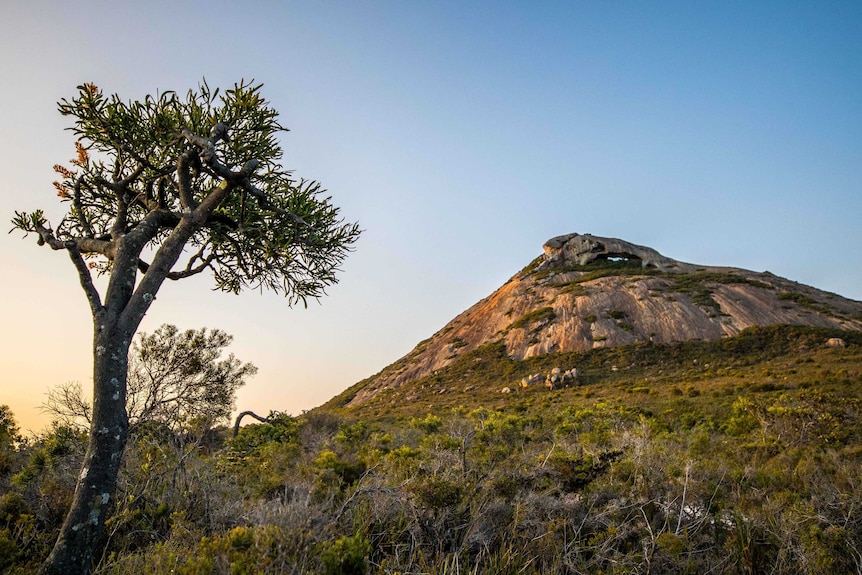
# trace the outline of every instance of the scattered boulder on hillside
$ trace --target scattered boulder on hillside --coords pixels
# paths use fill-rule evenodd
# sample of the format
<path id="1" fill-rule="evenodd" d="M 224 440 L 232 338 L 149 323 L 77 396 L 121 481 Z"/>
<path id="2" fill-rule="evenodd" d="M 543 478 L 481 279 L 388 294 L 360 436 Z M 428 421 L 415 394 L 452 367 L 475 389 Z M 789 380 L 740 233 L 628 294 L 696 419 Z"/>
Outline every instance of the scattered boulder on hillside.
<path id="1" fill-rule="evenodd" d="M 846 344 L 844 340 L 840 338 L 829 338 L 826 342 L 826 347 L 845 348 Z"/>
<path id="2" fill-rule="evenodd" d="M 549 389 L 556 389 L 559 387 L 565 387 L 578 376 L 578 370 L 574 368 L 564 371 L 558 367 L 555 367 L 545 378 L 545 386 Z"/>
<path id="3" fill-rule="evenodd" d="M 562 387 L 568 386 L 568 384 L 577 378 L 577 369 L 573 368 L 564 372 L 559 368 L 555 368 L 546 376 L 545 385 L 549 390 L 553 390 Z"/>
<path id="4" fill-rule="evenodd" d="M 528 377 L 522 379 L 520 383 L 520 387 L 526 388 L 540 383 L 544 381 L 545 377 L 543 374 L 533 374 Z"/>
<path id="5" fill-rule="evenodd" d="M 552 390 L 561 387 L 566 386 L 577 378 L 579 372 L 574 368 L 564 371 L 561 368 L 555 367 L 547 374 L 536 373 L 524 378 L 520 382 L 520 387 L 525 388 L 544 383 L 547 388 Z"/>

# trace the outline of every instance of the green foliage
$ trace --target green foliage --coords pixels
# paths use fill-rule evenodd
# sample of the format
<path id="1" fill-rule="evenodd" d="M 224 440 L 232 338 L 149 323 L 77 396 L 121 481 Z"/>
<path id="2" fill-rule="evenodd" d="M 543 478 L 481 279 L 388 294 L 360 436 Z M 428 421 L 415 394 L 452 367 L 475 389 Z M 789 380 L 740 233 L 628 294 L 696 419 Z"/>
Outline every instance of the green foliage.
<path id="1" fill-rule="evenodd" d="M 184 98 L 172 90 L 125 103 L 118 95 L 107 96 L 94 84 L 79 85 L 77 97 L 59 102 L 59 112 L 73 120 L 71 131 L 77 136 L 77 155 L 70 168 L 54 167 L 62 179 L 54 184 L 62 201 L 69 204 L 69 214 L 54 231 L 50 229 L 42 211 L 16 213 L 13 225 L 27 232 L 37 232 L 44 241 L 43 228 L 49 229 L 59 241 L 75 240 L 82 253 L 98 253 L 112 258 L 110 249 L 81 239 L 110 238 L 118 217 L 129 231 L 155 223 L 152 213 L 158 210 L 175 217 L 161 218 L 159 224 L 170 230 L 179 223 L 179 216 L 189 205 L 198 206 L 215 190 L 229 190 L 202 228 L 186 242 L 192 256 L 185 271 L 196 273 L 208 267 L 212 272 L 218 289 L 235 293 L 246 287 L 265 288 L 284 293 L 293 304 L 322 296 L 324 288 L 336 281 L 335 272 L 360 233 L 356 224 L 345 224 L 317 182 L 296 179 L 280 163 L 283 153 L 277 138 L 286 129 L 279 123 L 278 114 L 261 94 L 262 85 L 243 81 L 224 91 L 210 89 L 205 81 L 195 90 L 189 90 Z M 230 173 L 247 175 L 248 181 L 239 186 L 225 179 Z M 92 263 L 105 273 L 111 265 L 101 259 Z M 150 235 L 153 242 L 159 244 L 166 234 Z M 122 205 L 117 205 L 119 188 L 125 192 Z"/>
<path id="2" fill-rule="evenodd" d="M 585 287 L 579 282 L 570 282 L 563 285 L 562 286 L 559 292 L 561 294 L 570 294 L 575 297 L 586 295 L 588 293 Z"/>
<path id="3" fill-rule="evenodd" d="M 299 436 L 302 426 L 297 419 L 287 414 L 275 412 L 271 412 L 266 423 L 242 426 L 237 435 L 227 441 L 223 454 L 217 463 L 221 468 L 236 474 L 237 480 L 263 495 L 272 495 L 284 491 L 286 470 L 294 464 L 299 454 Z"/>
<path id="4" fill-rule="evenodd" d="M 55 426 L 51 431 L 37 441 L 30 455 L 29 461 L 23 469 L 12 478 L 13 484 L 19 487 L 24 487 L 31 481 L 37 478 L 43 471 L 56 469 L 63 464 L 69 455 L 82 453 L 86 436 L 80 430 L 63 426 Z"/>
<path id="5" fill-rule="evenodd" d="M 516 275 L 519 277 L 525 277 L 529 275 L 535 271 L 545 260 L 544 256 L 540 255 L 535 258 Z"/>
<path id="6" fill-rule="evenodd" d="M 537 272 L 537 277 L 542 278 L 554 273 L 582 272 L 582 275 L 574 282 L 583 283 L 604 277 L 622 275 L 652 275 L 656 270 L 643 268 L 641 260 L 629 259 L 612 260 L 608 259 L 598 259 L 584 265 L 572 264 L 554 267 L 545 267 Z"/>
<path id="7" fill-rule="evenodd" d="M 462 338 L 460 337 L 456 337 L 449 341 L 450 347 L 451 345 L 453 349 L 458 349 L 462 347 L 464 347 L 468 345 L 466 341 Z"/>
<path id="8" fill-rule="evenodd" d="M 339 426 L 339 430 L 334 439 L 341 444 L 346 445 L 356 444 L 361 441 L 367 436 L 368 430 L 368 426 L 367 422 L 361 420 L 353 423 L 342 422 Z"/>
<path id="9" fill-rule="evenodd" d="M 429 414 L 424 418 L 411 418 L 410 422 L 410 426 L 414 428 L 419 429 L 429 434 L 437 431 L 441 428 L 443 421 L 441 418 L 433 414 Z"/>
<path id="10" fill-rule="evenodd" d="M 552 320 L 556 317 L 556 313 L 552 307 L 544 307 L 533 310 L 524 315 L 510 325 L 508 329 L 516 329 L 530 327 L 538 323 L 546 323 Z"/>
<path id="11" fill-rule="evenodd" d="M 328 471 L 337 479 L 339 486 L 348 486 L 356 482 L 366 470 L 366 464 L 362 461 L 350 461 L 340 458 L 335 452 L 328 450 L 324 450 L 318 455 L 314 461 L 314 467 L 319 471 L 325 472 Z M 329 477 L 324 473 L 321 477 L 326 480 Z"/>
<path id="12" fill-rule="evenodd" d="M 223 350 L 232 343 L 232 336 L 218 329 L 205 329 L 179 331 L 174 325 L 164 324 L 151 334 L 141 333 L 133 344 L 130 357 L 127 410 L 132 425 L 142 421 L 155 420 L 174 425 L 184 425 L 187 429 L 194 420 L 204 420 L 212 424 L 225 422 L 233 409 L 236 392 L 258 370 L 253 364 L 241 362 L 231 354 L 222 359 Z"/>
<path id="13" fill-rule="evenodd" d="M 22 440 L 19 429 L 11 409 L 6 405 L 0 405 L 0 445 L 8 445 L 13 447 Z"/>
<path id="14" fill-rule="evenodd" d="M 230 453 L 235 456 L 244 457 L 250 455 L 263 446 L 271 442 L 284 443 L 290 443 L 297 440 L 300 425 L 297 419 L 288 414 L 276 412 L 271 412 L 267 418 L 267 423 L 246 425 L 240 428 L 238 434 L 228 442 L 228 448 Z"/>
<path id="15" fill-rule="evenodd" d="M 15 464 L 17 447 L 23 440 L 16 422 L 10 408 L 5 405 L 0 405 L 0 477 L 12 471 Z"/>
<path id="16" fill-rule="evenodd" d="M 340 537 L 330 544 L 325 545 L 321 555 L 325 575 L 364 575 L 369 572 L 366 560 L 367 555 L 371 552 L 371 544 L 359 533 L 350 537 L 344 536 Z"/>
<path id="17" fill-rule="evenodd" d="M 792 301 L 804 307 L 812 307 L 817 303 L 812 298 L 804 294 L 795 292 L 783 292 L 778 294 L 777 299 L 781 301 Z"/>
<path id="18" fill-rule="evenodd" d="M 420 506 L 429 509 L 441 509 L 457 505 L 460 503 L 464 495 L 463 487 L 459 482 L 440 478 L 429 478 L 419 482 L 412 486 L 411 490 Z"/>
<path id="19" fill-rule="evenodd" d="M 245 426 L 237 437 L 209 450 L 165 451 L 161 443 L 138 440 L 127 455 L 138 476 L 124 475 L 123 523 L 113 524 L 110 552 L 95 569 L 96 574 L 167 573 L 524 573 L 602 572 L 834 574 L 855 573 L 862 534 L 862 387 L 862 333 L 784 327 L 750 330 L 722 341 L 660 346 L 647 344 L 514 362 L 493 345 L 468 353 L 439 375 L 441 384 L 494 381 L 493 386 L 556 366 L 577 366 L 585 384 L 552 392 L 532 388 L 506 398 L 479 391 L 459 396 L 460 405 L 449 410 L 421 401 L 376 418 L 363 408 L 336 415 L 317 410 L 296 418 L 282 415 L 265 424 Z M 28 489 L 0 499 L 0 529 L 19 551 L 27 538 L 14 535 L 42 503 L 40 490 Z M 827 349 L 821 344 L 830 336 L 845 338 L 847 348 Z M 24 556 L 13 550 L 12 569 L 27 564 Z M 35 521 L 31 533 L 41 533 L 50 522 Z"/>
<path id="20" fill-rule="evenodd" d="M 4 570 L 16 563 L 20 555 L 20 551 L 14 541 L 10 537 L 9 529 L 2 529 L 0 532 L 0 570 Z"/>

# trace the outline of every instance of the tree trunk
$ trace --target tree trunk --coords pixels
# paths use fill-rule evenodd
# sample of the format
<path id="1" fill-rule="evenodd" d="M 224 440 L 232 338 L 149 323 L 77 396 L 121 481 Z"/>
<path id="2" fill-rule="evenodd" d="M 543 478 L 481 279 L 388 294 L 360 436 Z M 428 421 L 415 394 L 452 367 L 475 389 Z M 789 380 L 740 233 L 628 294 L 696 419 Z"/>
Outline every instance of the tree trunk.
<path id="1" fill-rule="evenodd" d="M 68 575 L 89 573 L 93 556 L 98 547 L 111 497 L 114 492 L 128 433 L 128 421 L 125 408 L 128 355 L 131 337 L 114 326 L 97 325 L 94 340 L 94 387 L 93 412 L 88 447 L 70 508 L 53 549 L 40 571 L 40 575 Z"/>

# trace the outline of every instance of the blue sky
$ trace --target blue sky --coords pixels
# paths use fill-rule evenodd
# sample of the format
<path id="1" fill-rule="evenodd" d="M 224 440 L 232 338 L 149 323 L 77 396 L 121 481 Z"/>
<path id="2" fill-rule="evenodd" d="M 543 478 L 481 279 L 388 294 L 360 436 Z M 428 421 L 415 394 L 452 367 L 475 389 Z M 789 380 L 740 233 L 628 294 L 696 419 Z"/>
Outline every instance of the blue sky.
<path id="1" fill-rule="evenodd" d="M 130 100 L 165 89 L 187 90 L 205 76 L 210 85 L 230 86 L 241 78 L 256 78 L 291 130 L 283 139 L 286 167 L 323 183 L 345 215 L 366 230 L 329 297 L 307 309 L 289 309 L 277 295 L 250 293 L 238 297 L 212 292 L 205 277 L 165 286 L 142 329 L 149 331 L 168 321 L 182 328 L 217 327 L 235 335 L 235 355 L 260 366 L 260 374 L 240 393 L 240 409 L 299 411 L 313 407 L 393 361 L 499 285 L 541 252 L 541 243 L 555 235 L 577 232 L 624 238 L 684 261 L 764 270 L 858 300 L 862 299 L 862 3 L 858 2 L 228 2 L 55 2 L 35 0 L 6 3 L 0 49 L 3 190 L 0 214 L 41 207 L 58 220 L 51 166 L 73 156 L 73 140 L 55 104 L 86 80 Z M 0 257 L 12 273 L 0 289 L 8 329 L 0 338 L 0 403 L 9 403 L 19 420 L 35 429 L 47 421 L 36 410 L 49 387 L 72 379 L 90 383 L 90 322 L 87 307 L 67 259 L 13 233 L 0 241 Z"/>

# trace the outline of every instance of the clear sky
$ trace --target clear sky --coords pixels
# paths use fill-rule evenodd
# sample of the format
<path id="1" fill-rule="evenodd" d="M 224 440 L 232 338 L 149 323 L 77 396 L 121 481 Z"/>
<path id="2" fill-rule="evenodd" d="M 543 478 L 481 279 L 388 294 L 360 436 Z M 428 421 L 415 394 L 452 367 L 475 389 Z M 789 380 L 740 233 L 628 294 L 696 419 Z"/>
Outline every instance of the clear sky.
<path id="1" fill-rule="evenodd" d="M 56 223 L 61 213 L 52 184 L 52 166 L 74 156 L 73 138 L 55 105 L 85 81 L 130 100 L 161 90 L 186 91 L 205 77 L 211 86 L 228 86 L 245 77 L 265 83 L 264 94 L 282 114 L 286 168 L 323 183 L 348 218 L 366 229 L 329 296 L 307 308 L 289 308 L 281 297 L 253 292 L 237 296 L 213 292 L 206 276 L 164 286 L 141 329 L 149 331 L 168 321 L 181 328 L 216 327 L 234 335 L 233 353 L 261 370 L 240 393 L 238 407 L 264 413 L 274 408 L 296 414 L 317 405 L 392 362 L 504 282 L 539 253 L 546 238 L 572 232 L 620 237 L 683 261 L 764 270 L 860 301 L 862 290 L 862 2 L 543 2 L 263 1 L 255 2 L 151 0 L 146 2 L 6 0 L 0 41 L 0 215 L 8 224 L 15 210 L 43 208 Z M 0 238 L 2 329 L 0 336 L 0 404 L 9 404 L 23 428 L 36 431 L 49 421 L 38 409 L 50 387 L 71 380 L 91 385 L 91 323 L 89 311 L 69 259 L 15 233 Z"/>

